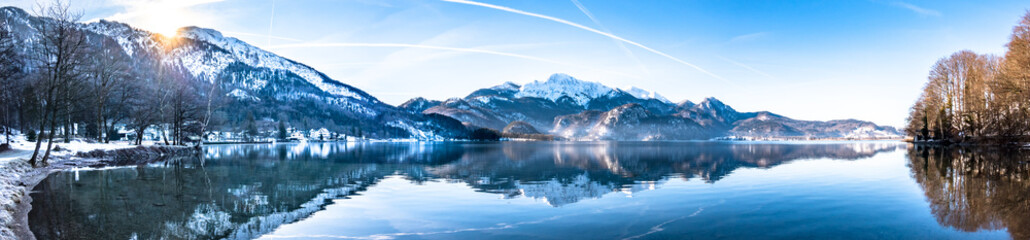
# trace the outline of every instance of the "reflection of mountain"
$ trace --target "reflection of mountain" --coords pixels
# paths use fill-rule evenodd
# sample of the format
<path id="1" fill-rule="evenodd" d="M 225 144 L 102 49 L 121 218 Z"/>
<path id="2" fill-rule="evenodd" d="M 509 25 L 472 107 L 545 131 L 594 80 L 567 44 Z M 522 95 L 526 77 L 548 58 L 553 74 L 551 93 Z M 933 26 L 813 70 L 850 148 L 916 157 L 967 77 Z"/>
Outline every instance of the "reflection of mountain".
<path id="1" fill-rule="evenodd" d="M 603 142 L 508 142 L 502 143 L 332 143 L 208 146 L 204 159 L 189 159 L 128 168 L 56 173 L 39 184 L 33 194 L 33 209 L 29 217 L 30 226 L 39 239 L 75 238 L 82 239 L 246 239 L 266 234 L 281 225 L 298 221 L 322 209 L 334 199 L 344 199 L 366 190 L 388 176 L 399 175 L 415 183 L 442 178 L 464 182 L 478 191 L 506 196 L 543 199 L 553 206 L 561 206 L 619 191 L 630 193 L 657 187 L 670 177 L 697 178 L 713 183 L 740 167 L 770 167 L 793 160 L 815 158 L 856 159 L 895 149 L 896 143 L 860 143 L 813 145 L 773 144 L 744 144 L 709 142 L 647 142 L 625 143 Z"/>
<path id="2" fill-rule="evenodd" d="M 588 198 L 596 198 L 610 192 L 652 188 L 639 185 L 663 181 L 671 175 L 688 179 L 699 178 L 707 182 L 715 182 L 740 167 L 770 167 L 793 160 L 823 158 L 846 159 L 857 159 L 872 156 L 880 152 L 895 150 L 899 145 L 895 143 L 864 143 L 803 145 L 799 144 L 732 144 L 717 142 L 597 142 L 593 143 L 514 143 L 500 144 L 496 147 L 470 147 L 461 159 L 451 163 L 430 167 L 428 171 L 436 176 L 452 179 L 461 179 L 480 191 L 502 194 L 512 197 L 522 196 L 544 199 L 556 207 Z"/>
<path id="3" fill-rule="evenodd" d="M 1030 239 L 1030 198 L 1030 163 L 1025 152 L 1010 150 L 988 149 L 948 149 L 917 147 L 909 150 L 910 167 L 916 180 L 924 190 L 930 205 L 932 213 L 940 224 L 968 232 L 984 230 L 997 230 L 1006 228 L 1013 239 Z"/>

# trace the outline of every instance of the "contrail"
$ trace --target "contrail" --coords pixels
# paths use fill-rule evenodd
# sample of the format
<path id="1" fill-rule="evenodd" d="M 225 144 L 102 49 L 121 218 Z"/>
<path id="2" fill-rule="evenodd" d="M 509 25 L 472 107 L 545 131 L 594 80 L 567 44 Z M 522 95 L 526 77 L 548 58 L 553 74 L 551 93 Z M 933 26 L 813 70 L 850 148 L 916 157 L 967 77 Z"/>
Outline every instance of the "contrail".
<path id="1" fill-rule="evenodd" d="M 439 46 L 415 44 L 395 43 L 303 43 L 299 44 L 292 44 L 278 45 L 270 48 L 286 49 L 291 48 L 335 47 L 373 47 L 396 48 L 413 48 L 439 50 L 485 54 L 512 57 L 542 62 L 569 66 L 603 72 L 611 73 L 632 78 L 639 78 L 639 77 L 619 72 L 576 65 L 548 59 L 519 54 L 480 49 L 470 48 L 463 48 Z"/>
<path id="2" fill-rule="evenodd" d="M 767 77 L 771 79 L 775 79 L 777 78 L 769 74 L 759 70 L 751 67 L 742 63 L 717 55 L 716 57 L 721 59 L 730 63 L 746 69 L 763 76 Z"/>
<path id="3" fill-rule="evenodd" d="M 604 25 L 587 9 L 577 0 L 571 0 L 573 4 L 593 22 L 601 28 L 605 32 L 610 34 L 613 32 Z M 628 49 L 622 41 L 612 39 L 616 44 L 630 59 L 634 61 L 643 72 L 648 73 L 650 72 L 643 63 L 637 58 L 633 52 Z"/>
<path id="4" fill-rule="evenodd" d="M 633 41 L 602 31 L 562 19 L 550 16 L 528 12 L 507 7 L 473 1 L 463 0 L 443 0 L 441 1 L 463 4 L 484 7 L 509 12 L 527 16 L 535 17 L 560 23 L 598 34 L 617 40 L 636 46 L 653 53 L 668 58 L 672 60 L 688 66 L 708 75 L 721 80 L 726 80 L 721 77 L 710 72 L 700 67 L 680 59 Z"/>
<path id="5" fill-rule="evenodd" d="M 306 40 L 304 40 L 293 38 L 278 36 L 273 36 L 265 34 L 260 34 L 243 32 L 225 31 L 219 31 L 225 34 L 241 35 L 245 36 L 266 37 L 273 39 L 290 41 L 295 42 L 303 42 Z"/>
<path id="6" fill-rule="evenodd" d="M 268 30 L 268 34 L 267 45 L 265 46 L 271 46 L 272 33 L 272 29 L 274 21 L 275 13 L 275 0 L 272 0 L 272 4 L 271 7 L 272 11 L 270 17 L 270 21 Z"/>

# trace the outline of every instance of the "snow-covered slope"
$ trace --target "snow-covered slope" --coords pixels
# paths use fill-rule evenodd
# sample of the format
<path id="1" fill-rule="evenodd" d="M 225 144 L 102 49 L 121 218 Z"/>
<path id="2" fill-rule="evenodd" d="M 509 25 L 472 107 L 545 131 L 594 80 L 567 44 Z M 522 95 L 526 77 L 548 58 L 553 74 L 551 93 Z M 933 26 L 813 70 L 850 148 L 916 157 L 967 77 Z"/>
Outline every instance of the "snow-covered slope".
<path id="1" fill-rule="evenodd" d="M 547 81 L 536 81 L 523 85 L 508 82 L 500 85 L 475 91 L 464 98 L 454 98 L 427 109 L 423 113 L 435 113 L 452 117 L 473 126 L 501 129 L 513 122 L 523 122 L 537 129 L 565 138 L 587 140 L 603 139 L 620 140 L 700 139 L 724 137 L 796 138 L 895 138 L 900 136 L 896 129 L 855 120 L 842 120 L 825 122 L 796 120 L 767 112 L 740 112 L 712 96 L 696 104 L 689 101 L 674 103 L 655 92 L 633 87 L 627 90 L 609 87 L 599 83 L 583 81 L 561 73 L 550 76 Z M 426 101 L 414 98 L 413 103 Z"/>
<path id="2" fill-rule="evenodd" d="M 329 78 L 310 67 L 282 57 L 254 46 L 232 37 L 226 37 L 216 30 L 196 27 L 186 27 L 178 30 L 176 37 L 188 38 L 209 43 L 226 51 L 211 58 L 183 59 L 195 64 L 183 64 L 188 69 L 196 76 L 206 75 L 209 80 L 214 81 L 217 71 L 223 71 L 229 62 L 240 62 L 253 67 L 284 71 L 295 74 L 324 91 L 339 97 L 348 97 L 363 101 L 378 102 L 376 99 L 361 91 Z M 208 67 L 213 64 L 214 68 Z"/>
<path id="3" fill-rule="evenodd" d="M 562 73 L 552 74 L 546 81 L 536 81 L 520 86 L 510 82 L 490 88 L 498 91 L 509 90 L 517 91 L 513 97 L 534 97 L 547 99 L 553 101 L 557 101 L 564 97 L 569 97 L 578 105 L 586 107 L 589 102 L 600 98 L 613 96 L 623 93 L 642 100 L 648 100 L 652 99 L 671 104 L 673 103 L 656 92 L 633 87 L 626 89 L 611 88 L 600 83 L 581 80 Z"/>
<path id="4" fill-rule="evenodd" d="M 534 97 L 547 99 L 552 101 L 556 101 L 563 97 L 570 97 L 577 105 L 584 106 L 593 99 L 601 97 L 612 93 L 615 90 L 599 83 L 593 82 L 583 81 L 561 73 L 551 75 L 546 81 L 536 81 L 523 85 L 515 95 L 515 97 Z"/>
<path id="5" fill-rule="evenodd" d="M 634 86 L 627 89 L 620 89 L 625 92 L 637 98 L 642 99 L 653 99 L 661 101 L 667 103 L 673 103 L 667 99 L 663 96 L 659 94 L 655 91 L 651 91 L 645 90 Z"/>
<path id="6" fill-rule="evenodd" d="M 556 116 L 574 114 L 587 110 L 606 111 L 619 106 L 631 103 L 639 104 L 650 111 L 666 114 L 673 112 L 673 104 L 656 93 L 638 89 L 633 94 L 620 89 L 609 87 L 599 83 L 580 80 L 565 74 L 552 74 L 546 81 L 535 81 L 522 85 L 510 82 L 487 88 L 476 90 L 464 98 L 449 99 L 434 107 L 426 109 L 424 113 L 436 113 L 449 116 L 474 126 L 502 129 L 510 123 L 517 121 L 523 121 L 542 131 L 551 129 Z M 412 99 L 411 103 L 422 102 L 418 99 Z"/>
<path id="7" fill-rule="evenodd" d="M 113 21 L 101 20 L 77 25 L 86 33 L 90 49 L 103 48 L 119 50 L 110 54 L 124 54 L 133 71 L 144 83 L 153 83 L 152 79 L 162 76 L 180 78 L 194 85 L 217 85 L 221 95 L 232 100 L 220 110 L 229 116 L 252 114 L 259 119 L 281 119 L 284 115 L 295 120 L 306 118 L 317 125 L 335 126 L 339 131 L 361 128 L 369 137 L 384 138 L 424 138 L 453 137 L 466 129 L 445 119 L 405 111 L 383 103 L 361 90 L 333 79 L 304 64 L 285 58 L 232 37 L 228 37 L 215 30 L 195 27 L 181 28 L 175 36 L 164 36 Z M 2 7 L 0 11 L 0 22 L 12 29 L 14 37 L 21 41 L 27 50 L 39 46 L 40 27 L 44 24 L 54 24 L 54 20 L 32 16 L 16 7 Z"/>

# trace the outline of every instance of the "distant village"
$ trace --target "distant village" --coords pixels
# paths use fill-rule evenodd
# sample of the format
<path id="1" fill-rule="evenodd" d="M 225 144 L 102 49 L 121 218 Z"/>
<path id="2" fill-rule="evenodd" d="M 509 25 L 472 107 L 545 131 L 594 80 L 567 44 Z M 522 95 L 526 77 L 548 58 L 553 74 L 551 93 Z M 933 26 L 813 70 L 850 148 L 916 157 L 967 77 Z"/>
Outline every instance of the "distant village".
<path id="1" fill-rule="evenodd" d="M 257 134 L 250 135 L 243 131 L 207 131 L 202 138 L 195 136 L 190 137 L 193 142 L 201 140 L 205 143 L 268 143 L 284 141 L 294 141 L 298 142 L 317 141 L 365 141 L 365 138 L 334 132 L 324 128 L 305 130 L 294 128 L 286 128 L 286 134 L 281 135 L 278 130 L 274 130 L 258 131 Z M 136 140 L 137 134 L 134 130 L 124 125 L 115 125 L 117 135 L 112 134 L 110 140 L 115 141 L 125 141 Z M 145 129 L 143 136 L 143 141 L 155 142 L 159 142 L 163 141 L 163 132 L 159 127 Z M 286 136 L 284 139 L 280 136 Z"/>

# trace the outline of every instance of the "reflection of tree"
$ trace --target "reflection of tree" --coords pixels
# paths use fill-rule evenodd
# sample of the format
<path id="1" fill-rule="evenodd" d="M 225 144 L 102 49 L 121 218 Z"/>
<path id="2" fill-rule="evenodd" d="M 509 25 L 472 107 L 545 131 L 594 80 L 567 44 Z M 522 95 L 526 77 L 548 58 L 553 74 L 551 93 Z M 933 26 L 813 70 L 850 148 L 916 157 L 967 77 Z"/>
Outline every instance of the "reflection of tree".
<path id="1" fill-rule="evenodd" d="M 671 176 L 679 176 L 687 179 L 700 178 L 707 182 L 715 182 L 737 169 L 743 167 L 767 168 L 793 160 L 822 158 L 845 159 L 857 159 L 872 156 L 879 152 L 892 151 L 901 145 L 893 143 L 803 144 L 732 144 L 713 142 L 678 143 L 674 142 L 602 142 L 580 143 L 530 143 L 499 144 L 494 147 L 477 146 L 468 149 L 460 160 L 428 168 L 436 176 L 463 180 L 471 186 L 481 191 L 502 194 L 511 197 L 523 196 L 544 199 L 555 206 L 573 203 L 585 198 L 594 198 L 616 191 L 633 191 L 651 188 L 637 186 L 641 183 L 661 182 Z"/>
<path id="2" fill-rule="evenodd" d="M 282 224 L 294 222 L 322 209 L 330 200 L 348 196 L 364 190 L 388 175 L 401 172 L 414 181 L 423 181 L 427 176 L 420 166 L 438 161 L 448 162 L 461 156 L 461 149 L 433 144 L 373 144 L 368 146 L 336 144 L 312 144 L 299 148 L 293 145 L 232 145 L 207 147 L 206 159 L 180 159 L 159 164 L 99 171 L 63 172 L 51 176 L 37 186 L 29 224 L 39 239 L 211 239 L 215 238 L 250 239 L 273 230 Z"/>
<path id="3" fill-rule="evenodd" d="M 1030 182 L 1030 166 L 1027 162 L 1030 157 L 1019 150 L 992 149 L 947 148 L 916 147 L 909 150 L 910 167 L 916 180 L 922 187 L 930 203 L 931 211 L 940 224 L 952 227 L 962 231 L 972 232 L 982 230 L 994 230 L 1006 228 L 1014 239 L 1030 239 Z"/>

